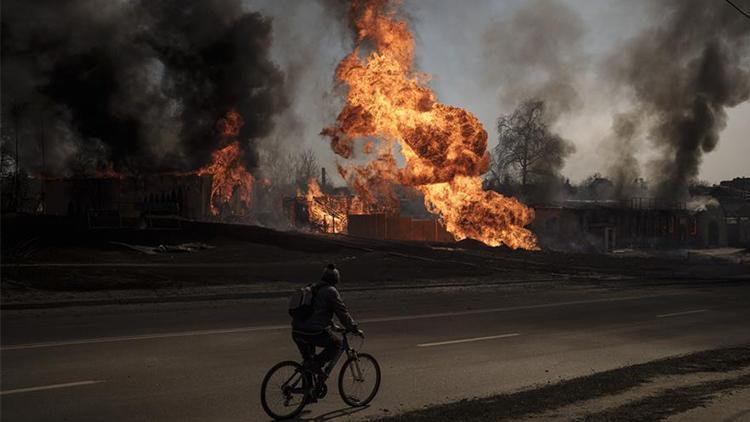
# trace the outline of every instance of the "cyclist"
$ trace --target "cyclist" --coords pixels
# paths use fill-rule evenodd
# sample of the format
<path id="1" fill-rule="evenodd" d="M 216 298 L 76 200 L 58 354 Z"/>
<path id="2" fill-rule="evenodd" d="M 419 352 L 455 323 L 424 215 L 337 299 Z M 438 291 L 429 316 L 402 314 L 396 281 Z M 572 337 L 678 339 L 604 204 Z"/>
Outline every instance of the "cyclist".
<path id="1" fill-rule="evenodd" d="M 314 296 L 312 300 L 313 312 L 308 318 L 303 320 L 293 319 L 292 324 L 292 337 L 310 370 L 319 375 L 323 375 L 323 369 L 326 363 L 333 360 L 342 346 L 342 340 L 332 332 L 334 314 L 347 330 L 360 333 L 355 322 L 351 316 L 336 287 L 341 278 L 339 270 L 332 264 L 328 264 L 323 273 L 320 282 L 313 285 Z M 315 355 L 315 347 L 324 348 L 319 354 Z"/>

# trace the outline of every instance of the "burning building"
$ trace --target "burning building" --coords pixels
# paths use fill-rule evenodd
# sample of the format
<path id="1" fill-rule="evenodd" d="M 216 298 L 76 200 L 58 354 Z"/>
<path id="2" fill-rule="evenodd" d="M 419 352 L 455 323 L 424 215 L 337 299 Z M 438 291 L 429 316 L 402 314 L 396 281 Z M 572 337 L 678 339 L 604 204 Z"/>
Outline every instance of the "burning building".
<path id="1" fill-rule="evenodd" d="M 285 211 L 293 227 L 307 229 L 324 233 L 347 233 L 348 214 L 355 208 L 355 197 L 349 193 L 347 189 L 337 189 L 324 193 L 316 180 L 312 179 L 308 184 L 306 193 L 298 190 L 296 196 L 283 199 Z"/>
<path id="2" fill-rule="evenodd" d="M 253 191 L 255 179 L 246 166 L 242 144 L 237 138 L 244 123 L 241 116 L 231 108 L 217 123 L 216 127 L 223 146 L 213 152 L 209 163 L 194 171 L 144 172 L 139 174 L 121 173 L 115 170 L 111 163 L 88 174 L 72 177 L 36 177 L 24 179 L 25 193 L 14 192 L 19 197 L 15 211 L 78 217 L 86 217 L 89 227 L 132 225 L 152 227 L 169 220 L 181 219 L 238 222 L 250 222 Z"/>
<path id="3" fill-rule="evenodd" d="M 417 211 L 419 217 L 402 215 L 400 211 L 410 208 L 406 205 L 414 199 L 410 198 L 401 198 L 398 206 L 383 207 L 367 206 L 359 197 L 351 193 L 348 188 L 342 188 L 323 190 L 314 178 L 309 182 L 306 193 L 299 191 L 296 196 L 285 200 L 285 209 L 294 227 L 325 233 L 346 234 L 353 236 L 385 240 L 427 241 L 436 242 L 451 242 L 455 239 L 438 219 L 429 215 L 425 210 Z"/>
<path id="4" fill-rule="evenodd" d="M 256 141 L 270 135 L 277 116 L 288 108 L 285 76 L 270 56 L 272 21 L 262 14 L 248 9 L 242 0 L 207 2 L 198 0 L 162 1 L 94 2 L 74 0 L 54 12 L 55 19 L 49 20 L 51 3 L 8 0 L 3 5 L 2 69 L 3 104 L 3 178 L 7 172 L 6 143 L 12 132 L 15 143 L 12 166 L 15 176 L 12 205 L 3 210 L 74 214 L 84 214 L 89 210 L 119 209 L 122 216 L 133 214 L 131 207 L 153 216 L 158 213 L 221 221 L 249 221 L 257 166 Z M 70 37 L 70 28 L 76 28 L 75 37 Z M 12 124 L 5 124 L 12 114 Z"/>

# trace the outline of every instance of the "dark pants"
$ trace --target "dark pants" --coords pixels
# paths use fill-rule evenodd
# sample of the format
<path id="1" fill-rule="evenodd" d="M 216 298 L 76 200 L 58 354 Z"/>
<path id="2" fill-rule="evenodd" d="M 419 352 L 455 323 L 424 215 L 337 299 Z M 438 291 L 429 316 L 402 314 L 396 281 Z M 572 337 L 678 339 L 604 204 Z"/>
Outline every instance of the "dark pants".
<path id="1" fill-rule="evenodd" d="M 321 333 L 312 335 L 308 334 L 294 333 L 292 335 L 293 340 L 297 346 L 304 360 L 312 360 L 322 368 L 328 362 L 333 360 L 342 346 L 342 340 L 330 331 L 327 330 Z M 319 354 L 315 355 L 315 348 L 320 346 L 323 350 Z"/>

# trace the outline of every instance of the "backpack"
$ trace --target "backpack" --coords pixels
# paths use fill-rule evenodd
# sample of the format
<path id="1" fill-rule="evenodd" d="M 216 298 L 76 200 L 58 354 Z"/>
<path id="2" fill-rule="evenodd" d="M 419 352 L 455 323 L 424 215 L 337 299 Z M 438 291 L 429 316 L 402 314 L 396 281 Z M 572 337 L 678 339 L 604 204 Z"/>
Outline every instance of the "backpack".
<path id="1" fill-rule="evenodd" d="M 314 309 L 313 306 L 313 301 L 316 294 L 319 289 L 319 285 L 308 284 L 307 286 L 295 290 L 289 298 L 288 313 L 293 319 L 303 321 L 309 318 L 312 314 Z"/>

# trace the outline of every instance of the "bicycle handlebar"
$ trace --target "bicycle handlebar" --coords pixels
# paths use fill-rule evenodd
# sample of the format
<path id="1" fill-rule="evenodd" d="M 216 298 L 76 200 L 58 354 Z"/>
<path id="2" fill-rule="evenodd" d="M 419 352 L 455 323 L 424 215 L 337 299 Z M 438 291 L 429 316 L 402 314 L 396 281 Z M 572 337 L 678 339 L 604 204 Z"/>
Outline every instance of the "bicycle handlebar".
<path id="1" fill-rule="evenodd" d="M 358 328 L 352 329 L 345 328 L 335 324 L 332 326 L 332 330 L 339 333 L 344 334 L 352 334 L 364 337 L 364 332 Z"/>

